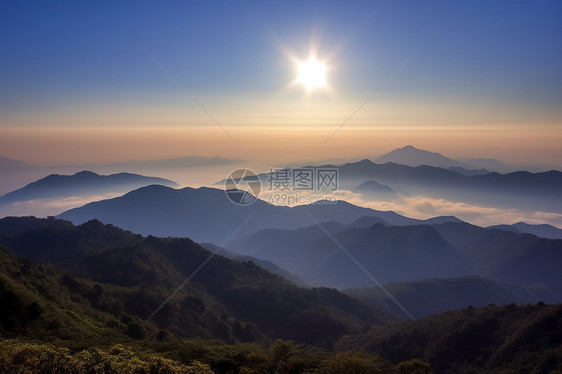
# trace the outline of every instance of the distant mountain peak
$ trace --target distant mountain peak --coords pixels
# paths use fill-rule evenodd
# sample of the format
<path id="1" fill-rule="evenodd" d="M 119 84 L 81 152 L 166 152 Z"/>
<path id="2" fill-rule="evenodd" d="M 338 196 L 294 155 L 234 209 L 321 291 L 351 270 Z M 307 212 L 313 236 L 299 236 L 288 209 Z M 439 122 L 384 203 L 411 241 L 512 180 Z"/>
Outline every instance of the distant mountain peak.
<path id="1" fill-rule="evenodd" d="M 362 187 L 371 188 L 381 188 L 379 187 L 385 188 L 389 188 L 389 187 L 383 184 L 377 182 L 373 180 L 367 180 L 359 185 L 358 188 Z"/>
<path id="2" fill-rule="evenodd" d="M 388 186 L 377 182 L 373 180 L 367 180 L 352 190 L 353 192 L 362 193 L 372 193 L 393 194 L 397 194 L 394 190 Z"/>
<path id="3" fill-rule="evenodd" d="M 523 222 L 519 222 L 512 225 L 511 226 L 523 232 L 532 234 L 541 237 L 551 239 L 562 239 L 562 229 L 548 224 L 531 224 Z"/>
<path id="4" fill-rule="evenodd" d="M 35 166 L 26 163 L 22 161 L 0 156 L 0 170 L 26 170 L 35 168 Z"/>
<path id="5" fill-rule="evenodd" d="M 362 160 L 354 163 L 352 164 L 361 165 L 369 165 L 373 164 L 373 161 L 372 161 L 368 159 L 364 159 Z"/>
<path id="6" fill-rule="evenodd" d="M 375 160 L 376 163 L 386 163 L 391 162 L 415 167 L 416 166 L 426 165 L 444 168 L 457 167 L 463 167 L 464 165 L 460 162 L 446 157 L 439 153 L 419 149 L 411 145 L 406 145 L 405 147 L 396 149 L 380 157 Z"/>

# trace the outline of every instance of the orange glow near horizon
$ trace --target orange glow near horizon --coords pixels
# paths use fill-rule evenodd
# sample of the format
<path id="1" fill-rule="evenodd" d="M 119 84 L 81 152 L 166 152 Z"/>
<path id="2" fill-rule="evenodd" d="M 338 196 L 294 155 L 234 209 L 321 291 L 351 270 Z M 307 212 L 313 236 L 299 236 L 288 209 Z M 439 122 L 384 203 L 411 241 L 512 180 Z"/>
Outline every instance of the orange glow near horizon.
<path id="1" fill-rule="evenodd" d="M 442 153 L 449 157 L 471 157 L 494 158 L 509 162 L 560 168 L 562 159 L 562 130 L 553 126 L 522 128 L 517 126 L 491 129 L 484 126 L 464 126 L 453 129 L 442 126 L 427 127 L 423 126 L 348 126 L 328 143 L 313 158 L 312 151 L 333 132 L 334 126 L 302 128 L 297 131 L 292 127 L 272 126 L 228 127 L 229 133 L 253 155 L 253 161 L 218 127 L 197 126 L 193 127 L 116 127 L 112 128 L 86 127 L 35 127 L 3 128 L 0 143 L 2 155 L 38 165 L 121 162 L 135 160 L 163 159 L 193 155 L 208 157 L 216 156 L 246 160 L 251 163 L 271 164 L 341 158 L 353 159 L 362 158 L 374 158 L 393 149 L 410 144 L 420 148 Z"/>
<path id="2" fill-rule="evenodd" d="M 234 97 L 228 95 L 215 98 L 202 97 L 201 101 L 226 130 L 252 154 L 255 163 L 275 164 L 333 159 L 352 159 L 373 158 L 397 148 L 410 144 L 418 148 L 442 153 L 450 158 L 473 157 L 498 159 L 502 162 L 562 168 L 562 112 L 547 111 L 538 106 L 446 100 L 438 101 L 395 100 L 392 96 L 382 95 L 370 102 L 314 155 L 314 150 L 332 134 L 366 97 L 368 93 L 348 95 L 341 92 L 332 97 L 322 95 L 304 101 L 302 95 L 289 92 L 274 92 L 257 99 L 243 95 Z M 178 100 L 160 108 L 159 103 L 114 107 L 104 111 L 104 103 L 90 103 L 89 107 L 55 107 L 46 112 L 0 113 L 0 155 L 39 165 L 103 163 L 171 158 L 190 155 L 244 159 L 249 158 L 228 135 L 197 107 L 180 95 Z"/>

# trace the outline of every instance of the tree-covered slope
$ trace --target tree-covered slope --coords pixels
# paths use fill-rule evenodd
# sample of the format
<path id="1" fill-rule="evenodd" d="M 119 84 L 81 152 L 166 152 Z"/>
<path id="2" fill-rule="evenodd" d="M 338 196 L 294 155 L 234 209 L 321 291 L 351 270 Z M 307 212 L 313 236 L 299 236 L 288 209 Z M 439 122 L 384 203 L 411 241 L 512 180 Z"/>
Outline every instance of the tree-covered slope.
<path id="1" fill-rule="evenodd" d="M 430 363 L 435 373 L 556 373 L 562 369 L 562 305 L 539 305 L 517 306 L 513 304 L 500 307 L 494 306 L 479 308 L 468 307 L 461 310 L 446 312 L 415 321 L 406 321 L 388 326 L 372 327 L 370 331 L 360 336 L 343 338 L 337 345 L 338 349 L 361 347 L 396 362 L 417 358 Z"/>
<path id="2" fill-rule="evenodd" d="M 397 317 L 334 290 L 324 288 L 308 289 L 298 287 L 280 276 L 272 274 L 251 262 L 237 262 L 211 253 L 189 239 L 142 237 L 96 221 L 92 221 L 79 226 L 53 224 L 49 227 L 22 232 L 21 228 L 14 229 L 15 234 L 4 231 L 0 241 L 18 255 L 41 261 L 48 260 L 59 269 L 68 273 L 66 283 L 95 282 L 108 287 L 112 298 L 117 301 L 123 311 L 108 308 L 117 317 L 121 312 L 145 320 L 150 319 L 161 329 L 169 330 L 180 336 L 191 337 L 221 338 L 227 341 L 248 341 L 279 338 L 292 339 L 303 342 L 325 344 L 345 334 L 360 332 L 366 325 L 385 323 Z M 21 219 L 24 225 L 28 219 Z"/>

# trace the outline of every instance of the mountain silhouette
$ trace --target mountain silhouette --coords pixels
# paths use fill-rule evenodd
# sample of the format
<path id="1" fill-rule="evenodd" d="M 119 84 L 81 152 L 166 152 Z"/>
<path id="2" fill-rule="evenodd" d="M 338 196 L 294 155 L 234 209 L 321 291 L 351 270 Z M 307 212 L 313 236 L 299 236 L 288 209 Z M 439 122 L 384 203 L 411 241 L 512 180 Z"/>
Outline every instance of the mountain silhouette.
<path id="1" fill-rule="evenodd" d="M 0 197 L 0 206 L 5 205 L 33 200 L 71 197 L 91 195 L 101 195 L 109 193 L 123 193 L 144 186 L 155 184 L 159 184 L 174 187 L 178 185 L 174 182 L 162 178 L 148 177 L 136 174 L 124 173 L 109 175 L 99 175 L 93 172 L 87 171 L 82 171 L 72 175 L 63 175 L 53 174 L 29 184 L 19 189 L 4 195 Z"/>
<path id="2" fill-rule="evenodd" d="M 382 164 L 390 162 L 393 163 L 411 166 L 416 166 L 425 165 L 443 168 L 462 167 L 466 166 L 462 163 L 448 158 L 439 153 L 418 149 L 410 145 L 404 146 L 406 147 L 396 149 L 386 154 L 379 157 L 374 160 L 377 163 Z"/>
<path id="3" fill-rule="evenodd" d="M 118 317 L 124 312 L 141 320 L 151 319 L 159 328 L 168 330 L 179 336 L 217 338 L 227 341 L 248 341 L 279 338 L 290 339 L 305 343 L 328 342 L 348 333 L 359 332 L 365 324 L 377 324 L 397 320 L 392 314 L 334 290 L 324 288 L 304 289 L 249 262 L 234 261 L 219 255 L 211 257 L 211 253 L 187 238 L 169 238 L 143 237 L 97 221 L 91 221 L 79 226 L 56 220 L 37 220 L 24 217 L 0 220 L 0 243 L 19 256 L 42 262 L 46 260 L 46 252 L 50 252 L 49 261 L 58 271 L 65 272 L 64 281 L 75 289 L 86 288 L 84 282 L 98 282 L 98 297 L 106 294 L 108 304 L 91 304 Z M 154 313 L 166 298 L 182 283 L 186 283 L 162 309 Z"/>
<path id="4" fill-rule="evenodd" d="M 562 240 L 540 238 L 531 234 L 519 234 L 504 230 L 483 228 L 465 223 L 444 223 L 433 226 L 440 234 L 448 242 L 468 261 L 477 274 L 514 284 L 523 285 L 533 289 L 533 293 L 545 301 L 553 301 L 560 302 L 560 296 L 562 292 L 562 274 L 559 270 L 562 263 Z"/>
<path id="5" fill-rule="evenodd" d="M 343 223 L 350 223 L 364 216 L 377 217 L 392 225 L 403 225 L 421 223 L 425 221 L 405 217 L 391 211 L 380 211 L 361 207 L 342 201 L 332 204 L 317 203 L 292 207 L 273 205 L 258 199 L 253 204 L 243 206 L 234 204 L 228 198 L 224 190 L 204 187 L 194 188 L 173 189 L 165 186 L 152 185 L 132 191 L 120 197 L 87 204 L 82 207 L 69 210 L 57 216 L 69 220 L 76 224 L 80 224 L 92 219 L 97 219 L 105 223 L 110 223 L 128 230 L 145 235 L 189 237 L 198 242 L 208 242 L 221 246 L 224 240 L 234 235 L 231 239 L 239 238 L 267 228 L 295 229 L 309 226 L 319 222 L 337 221 Z"/>
<path id="6" fill-rule="evenodd" d="M 388 162 L 410 166 L 420 166 L 424 165 L 438 167 L 451 170 L 467 176 L 486 174 L 492 172 L 512 172 L 516 167 L 506 165 L 494 159 L 471 158 L 453 159 L 447 157 L 439 153 L 423 150 L 409 145 L 402 148 L 398 148 L 390 152 L 375 159 L 375 163 L 383 164 Z"/>
<path id="7" fill-rule="evenodd" d="M 451 170 L 430 166 L 420 166 L 414 167 L 392 163 L 378 164 L 367 160 L 337 166 L 331 165 L 324 165 L 319 168 L 338 168 L 340 189 L 351 189 L 368 180 L 374 180 L 379 183 L 391 186 L 393 190 L 404 195 L 425 196 L 456 201 L 493 206 L 562 213 L 562 172 L 553 170 L 548 172 L 534 173 L 520 171 L 507 174 L 491 173 L 480 175 L 467 176 Z"/>
<path id="8" fill-rule="evenodd" d="M 510 225 L 503 224 L 490 226 L 489 228 L 499 229 L 521 234 L 522 233 L 528 233 L 542 238 L 553 239 L 562 239 L 562 229 L 551 225 L 545 224 L 530 224 L 523 222 L 519 222 L 514 224 Z"/>
<path id="9" fill-rule="evenodd" d="M 385 288 L 416 318 L 420 318 L 447 311 L 465 308 L 470 305 L 475 306 L 486 306 L 491 304 L 502 305 L 513 303 L 521 304 L 536 301 L 532 295 L 522 287 L 496 281 L 478 276 L 465 276 L 467 277 L 442 279 L 437 278 L 415 281 L 384 284 Z M 379 287 L 368 287 L 366 288 L 345 290 L 348 294 L 359 298 L 379 307 L 386 307 L 398 314 L 402 312 Z"/>
<path id="10" fill-rule="evenodd" d="M 233 242 L 229 247 L 237 252 L 271 261 L 288 270 L 297 274 L 311 284 L 321 284 L 340 288 L 372 286 L 373 281 L 369 276 L 373 276 L 380 282 L 415 280 L 433 277 L 451 277 L 469 274 L 473 271 L 463 257 L 429 225 L 389 226 L 379 223 L 364 227 L 357 223 L 345 225 L 330 222 L 322 225 L 338 243 L 328 237 L 321 227 L 313 226 L 297 230 L 262 230 L 253 235 Z M 345 252 L 350 254 L 371 274 L 364 274 Z"/>
<path id="11" fill-rule="evenodd" d="M 535 235 L 539 237 L 551 239 L 562 239 L 562 229 L 556 227 L 551 225 L 545 224 L 530 224 L 523 222 L 519 222 L 512 225 L 515 228 L 523 232 L 528 233 Z"/>
<path id="12" fill-rule="evenodd" d="M 369 180 L 362 183 L 356 187 L 352 189 L 352 192 L 358 193 L 362 195 L 366 198 L 376 200 L 385 200 L 383 201 L 393 200 L 397 198 L 397 194 L 393 189 L 388 186 L 384 185 L 372 180 Z"/>
<path id="13" fill-rule="evenodd" d="M 493 172 L 484 174 L 461 171 L 457 172 L 452 169 L 424 165 L 418 166 L 411 166 L 390 162 L 382 164 L 366 159 L 359 161 L 336 165 L 329 164 L 317 166 L 305 166 L 314 170 L 323 169 L 337 170 L 338 180 L 338 189 L 352 191 L 365 182 L 374 181 L 378 184 L 389 186 L 397 193 L 404 196 L 419 196 L 493 207 L 538 211 L 557 213 L 562 213 L 562 172 L 556 170 L 534 173 L 526 171 L 520 171 L 504 174 Z M 262 185 L 267 186 L 271 175 L 267 173 L 258 174 Z M 225 179 L 214 184 L 224 186 Z"/>
<path id="14" fill-rule="evenodd" d="M 4 172 L 5 171 L 21 171 L 28 170 L 36 168 L 36 167 L 27 163 L 17 160 L 5 157 L 0 156 L 0 171 Z"/>
<path id="15" fill-rule="evenodd" d="M 558 270 L 562 264 L 562 240 L 543 239 L 530 234 L 521 234 L 493 228 L 483 228 L 460 221 L 455 222 L 454 217 L 438 217 L 425 221 L 425 225 L 391 226 L 384 222 L 375 222 L 380 218 L 364 217 L 350 224 L 327 222 L 322 225 L 338 243 L 329 238 L 320 226 L 312 226 L 296 230 L 267 229 L 233 241 L 227 246 L 233 251 L 273 262 L 285 269 L 297 274 L 310 284 L 322 284 L 340 288 L 369 286 L 374 281 L 360 272 L 356 264 L 345 255 L 339 244 L 350 253 L 380 282 L 398 282 L 428 278 L 458 277 L 466 275 L 478 275 L 525 287 L 528 291 L 539 299 L 555 302 L 561 301 L 559 294 L 562 289 L 562 278 Z"/>

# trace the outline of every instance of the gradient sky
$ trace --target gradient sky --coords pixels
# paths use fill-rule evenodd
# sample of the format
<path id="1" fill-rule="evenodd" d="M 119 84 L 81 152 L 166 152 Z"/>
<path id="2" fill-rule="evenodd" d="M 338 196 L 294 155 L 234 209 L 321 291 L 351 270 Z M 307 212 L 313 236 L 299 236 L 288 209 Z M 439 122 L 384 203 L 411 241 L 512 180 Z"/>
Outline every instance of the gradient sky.
<path id="1" fill-rule="evenodd" d="M 458 157 L 482 157 L 562 168 L 562 1 L 421 1 L 285 2 L 231 1 L 217 2 L 195 1 L 132 2 L 80 1 L 27 2 L 3 1 L 0 10 L 0 155 L 38 164 L 119 161 L 201 155 L 264 160 L 271 163 L 328 158 L 372 157 L 408 144 Z M 312 50 L 327 64 L 329 89 L 319 89 L 307 94 L 303 87 L 291 85 L 296 73 L 293 58 L 306 59 Z M 251 155 L 242 150 L 153 60 L 157 59 Z M 391 75 L 390 81 L 318 152 L 313 152 Z"/>

